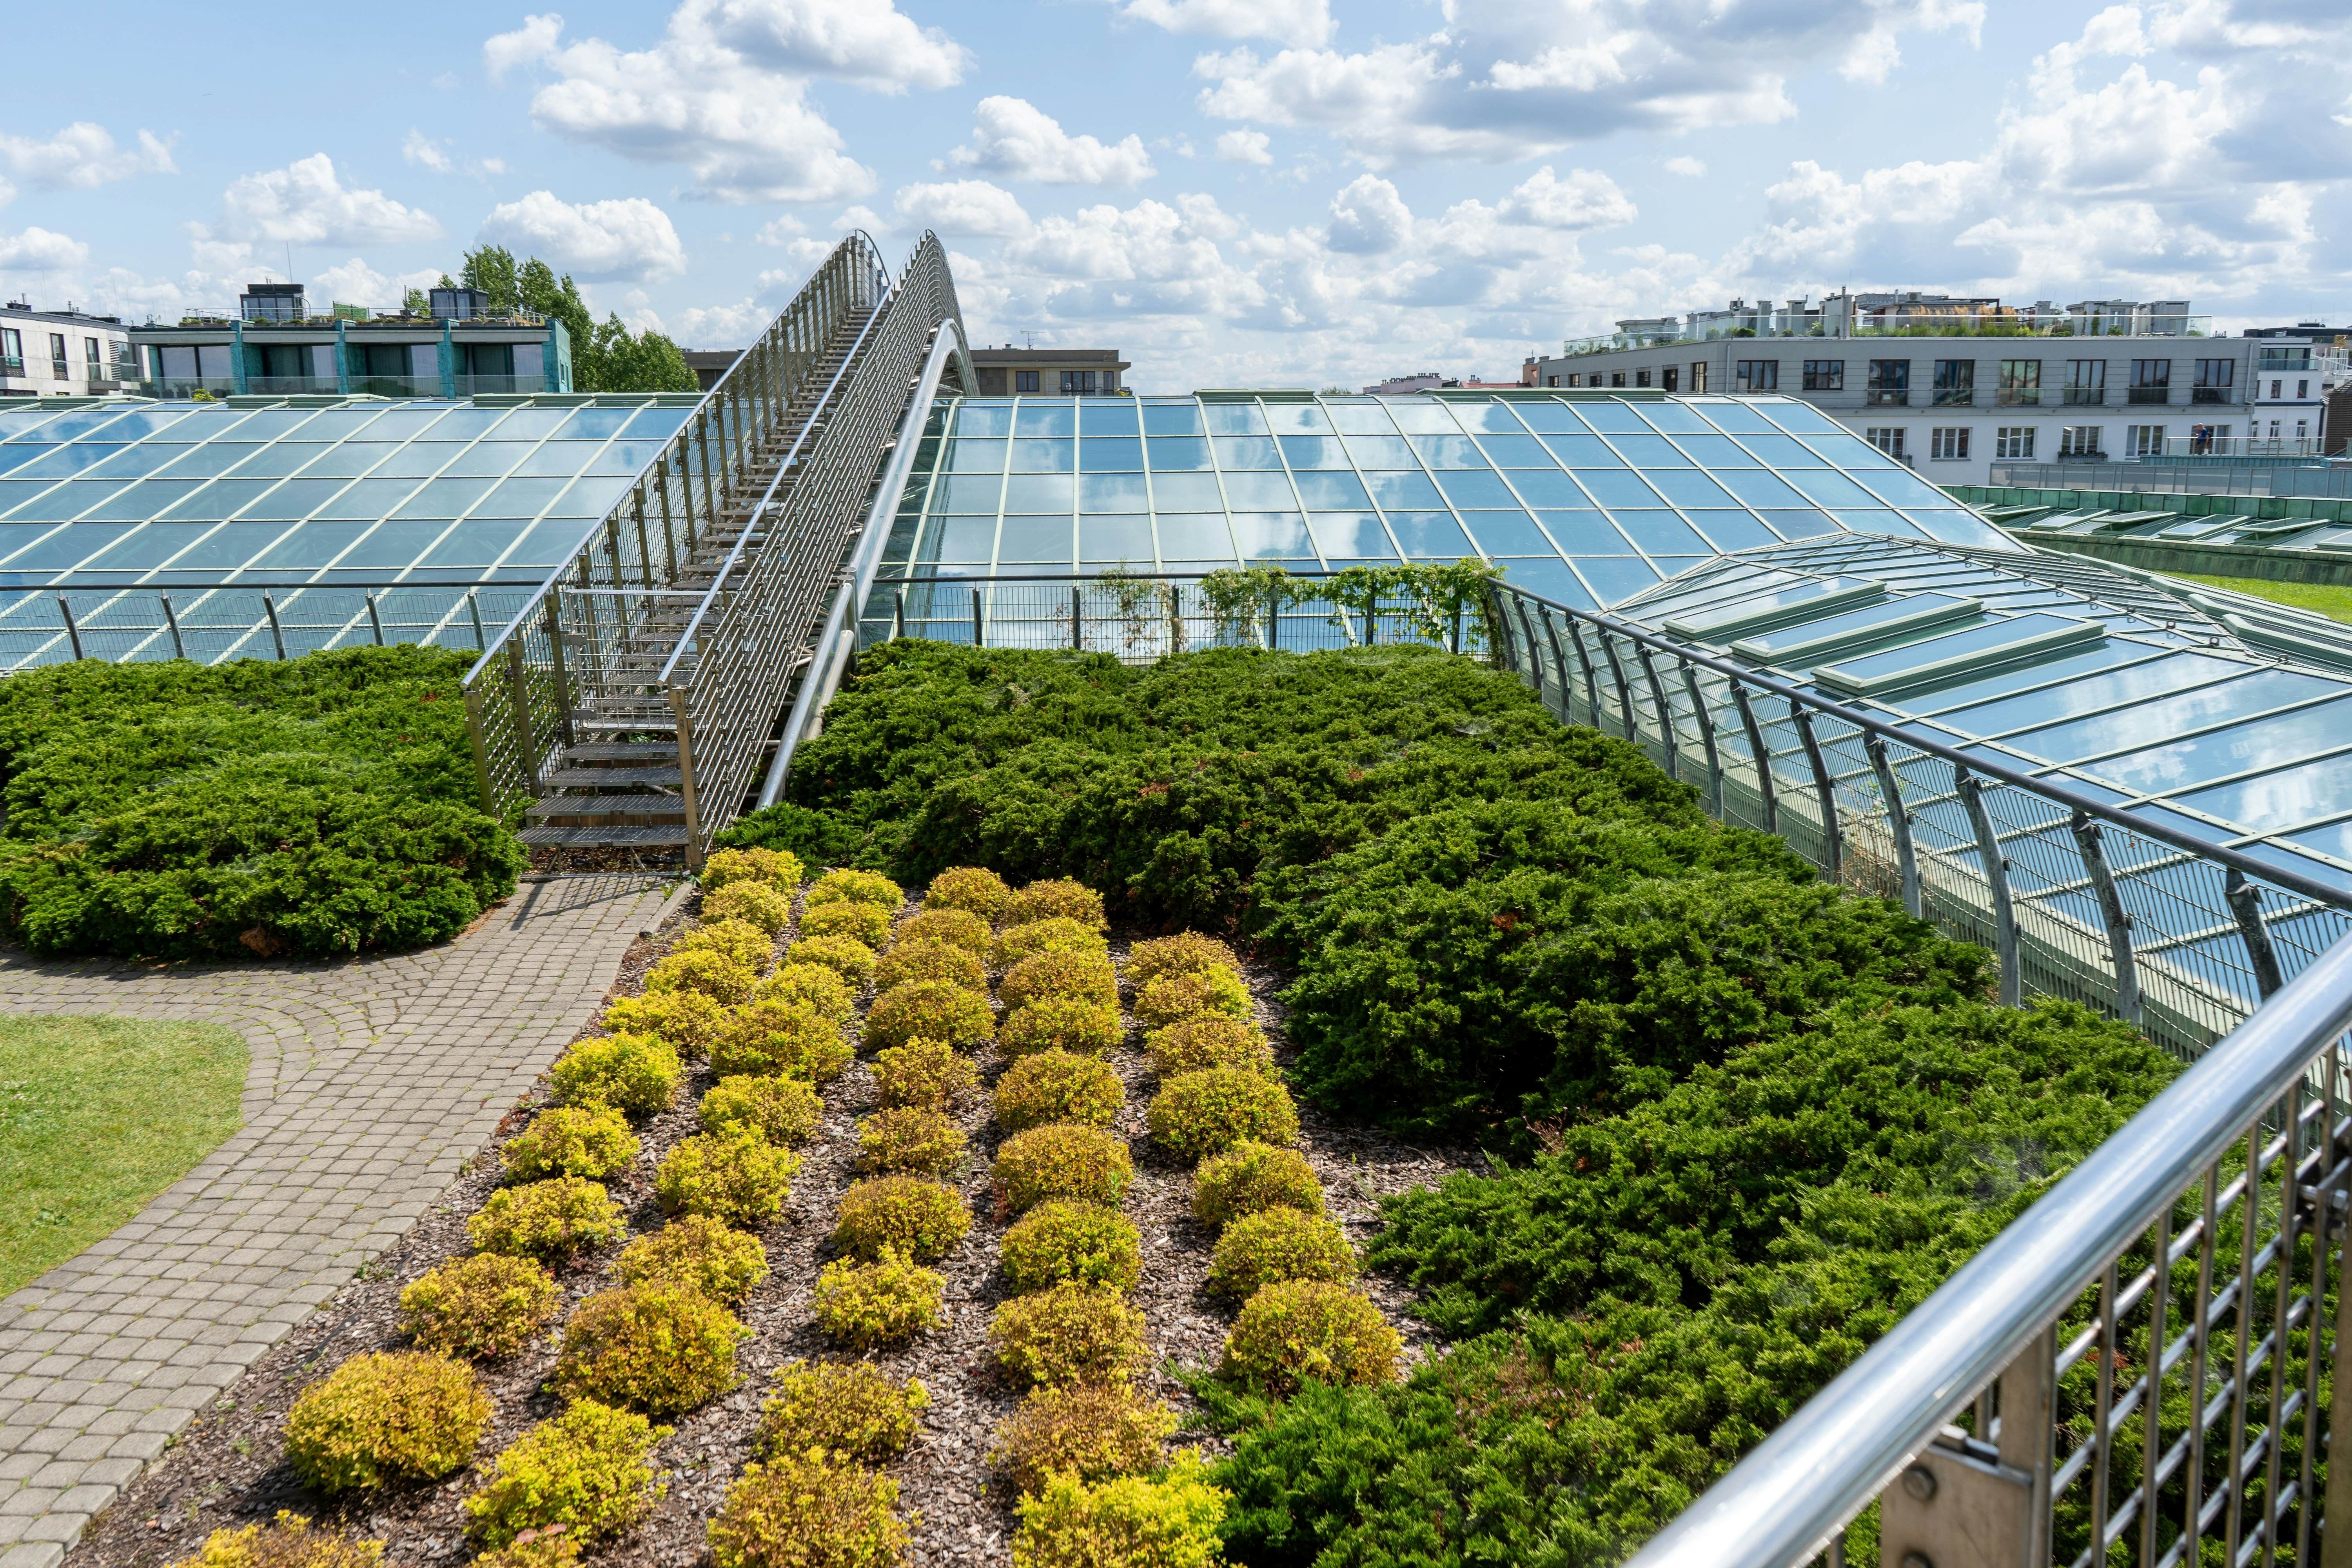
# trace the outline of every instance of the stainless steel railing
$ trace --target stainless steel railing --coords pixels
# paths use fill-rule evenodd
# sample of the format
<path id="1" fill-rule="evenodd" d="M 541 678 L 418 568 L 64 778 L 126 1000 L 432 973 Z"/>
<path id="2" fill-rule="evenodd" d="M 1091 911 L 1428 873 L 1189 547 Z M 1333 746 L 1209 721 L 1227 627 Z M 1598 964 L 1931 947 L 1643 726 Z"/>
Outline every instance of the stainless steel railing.
<path id="1" fill-rule="evenodd" d="M 327 648 L 406 642 L 477 651 L 536 594 L 530 582 L 433 583 L 397 579 L 352 578 L 313 584 L 0 588 L 0 674 L 60 661 L 186 658 L 209 665 L 239 658 L 288 658 Z"/>

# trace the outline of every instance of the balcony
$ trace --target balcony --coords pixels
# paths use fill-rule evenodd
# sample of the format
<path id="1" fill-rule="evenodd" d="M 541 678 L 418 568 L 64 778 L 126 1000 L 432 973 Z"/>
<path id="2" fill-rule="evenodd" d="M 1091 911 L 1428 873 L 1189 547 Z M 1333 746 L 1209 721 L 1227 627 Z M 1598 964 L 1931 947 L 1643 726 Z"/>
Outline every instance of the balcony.
<path id="1" fill-rule="evenodd" d="M 2169 402 L 2168 385 L 2149 386 L 2135 386 L 2128 389 L 2127 400 L 2130 405 L 2164 405 Z"/>
<path id="2" fill-rule="evenodd" d="M 336 376 L 292 375 L 289 376 L 249 376 L 246 386 L 248 393 L 266 395 L 299 395 L 338 394 L 341 384 Z"/>
<path id="3" fill-rule="evenodd" d="M 2070 385 L 2064 389 L 2063 402 L 2067 405 L 2103 405 L 2105 401 L 2105 390 L 2103 386 L 2079 386 Z"/>
<path id="4" fill-rule="evenodd" d="M 201 395 L 209 397 L 226 396 L 235 392 L 235 380 L 228 377 L 173 377 L 145 380 L 141 384 L 142 394 L 164 400 L 186 400 Z"/>
<path id="5" fill-rule="evenodd" d="M 50 363 L 52 379 L 65 381 L 72 379 L 70 364 L 65 358 L 54 358 Z"/>
<path id="6" fill-rule="evenodd" d="M 1936 388 L 1933 395 L 1933 407 L 1969 406 L 1973 405 L 1973 387 L 1954 388 Z"/>
<path id="7" fill-rule="evenodd" d="M 443 395 L 439 376 L 389 375 L 354 376 L 349 377 L 349 389 L 352 395 L 363 395 L 394 398 L 430 397 L 438 398 Z"/>
<path id="8" fill-rule="evenodd" d="M 1907 388 L 1874 388 L 1867 389 L 1865 395 L 1865 404 L 1874 406 L 1909 406 L 1909 397 Z"/>
<path id="9" fill-rule="evenodd" d="M 24 360 L 18 356 L 0 356 L 0 376 L 22 377 L 26 374 Z"/>
<path id="10" fill-rule="evenodd" d="M 120 363 L 91 363 L 86 364 L 87 379 L 89 384 L 94 387 L 104 385 L 114 387 L 141 379 L 141 374 L 135 364 Z"/>
<path id="11" fill-rule="evenodd" d="M 2039 406 L 2042 402 L 2042 392 L 2038 387 L 2003 387 L 1997 390 L 1996 401 L 1997 406 Z"/>
<path id="12" fill-rule="evenodd" d="M 2231 388 L 2225 386 L 2199 386 L 2192 389 L 2190 402 L 2196 405 L 2219 405 L 2230 403 Z"/>
<path id="13" fill-rule="evenodd" d="M 455 388 L 460 397 L 484 394 L 500 395 L 538 393 L 548 389 L 544 374 L 460 374 L 454 377 Z"/>

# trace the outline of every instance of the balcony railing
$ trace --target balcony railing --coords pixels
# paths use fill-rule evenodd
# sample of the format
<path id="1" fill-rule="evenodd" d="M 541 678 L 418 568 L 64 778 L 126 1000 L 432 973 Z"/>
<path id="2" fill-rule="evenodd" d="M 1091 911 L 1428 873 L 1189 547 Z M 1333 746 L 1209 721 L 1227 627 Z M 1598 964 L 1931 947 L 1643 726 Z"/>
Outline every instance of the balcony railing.
<path id="1" fill-rule="evenodd" d="M 21 377 L 26 374 L 25 363 L 20 356 L 0 356 L 0 375 Z"/>
<path id="2" fill-rule="evenodd" d="M 292 375 L 289 376 L 250 376 L 247 378 L 247 391 L 253 394 L 272 395 L 300 395 L 336 394 L 340 389 L 340 381 L 336 376 Z"/>
<path id="3" fill-rule="evenodd" d="M 2042 401 L 2041 390 L 2037 387 L 2003 387 L 1997 390 L 1996 402 L 1997 406 L 2038 406 Z"/>
<path id="4" fill-rule="evenodd" d="M 1907 389 L 1870 388 L 1865 393 L 1865 404 L 1875 406 L 1908 406 L 1909 395 Z"/>
<path id="5" fill-rule="evenodd" d="M 71 379 L 71 368 L 68 361 L 63 358 L 53 358 L 50 363 L 52 379 L 63 381 Z"/>
<path id="6" fill-rule="evenodd" d="M 1562 357 L 1733 339 L 1864 339 L 1881 338 L 2167 336 L 2202 337 L 2213 334 L 2210 315 L 2146 316 L 2128 322 L 2110 318 L 1978 314 L 1889 312 L 1855 322 L 1811 321 L 1784 325 L 1685 327 L 1639 332 L 1616 332 L 1568 340 L 1563 343 Z"/>
<path id="7" fill-rule="evenodd" d="M 2064 388 L 2063 403 L 2068 405 L 2103 405 L 2105 401 L 2105 388 L 2101 386 L 2084 386 L 2071 385 Z"/>
<path id="8" fill-rule="evenodd" d="M 2168 384 L 2153 385 L 2136 385 L 2128 388 L 2127 400 L 2130 405 L 2163 405 L 2169 402 L 2169 389 Z"/>
<path id="9" fill-rule="evenodd" d="M 454 377 L 455 388 L 459 397 L 479 394 L 523 394 L 548 390 L 544 374 L 460 374 Z"/>
<path id="10" fill-rule="evenodd" d="M 2210 437 L 2167 437 L 2162 445 L 2164 458 L 2191 457 L 2263 459 L 2267 458 L 2318 460 L 2323 455 L 2322 442 L 2317 439 L 2252 439 Z"/>
<path id="11" fill-rule="evenodd" d="M 2210 405 L 2225 404 L 2231 401 L 2231 388 L 2225 386 L 2197 386 L 2192 389 L 2190 402 L 2196 405 Z"/>
<path id="12" fill-rule="evenodd" d="M 353 375 L 348 379 L 351 394 L 402 398 L 417 397 L 438 397 L 442 395 L 441 381 L 437 374 L 425 376 L 405 375 Z"/>
<path id="13" fill-rule="evenodd" d="M 201 393 L 210 396 L 224 396 L 235 392 L 235 380 L 229 377 L 161 377 L 142 382 L 142 390 L 146 395 L 167 400 L 184 400 Z"/>
<path id="14" fill-rule="evenodd" d="M 1969 387 L 1956 388 L 1936 388 L 1933 395 L 1933 407 L 1969 406 L 1973 405 L 1973 389 Z"/>

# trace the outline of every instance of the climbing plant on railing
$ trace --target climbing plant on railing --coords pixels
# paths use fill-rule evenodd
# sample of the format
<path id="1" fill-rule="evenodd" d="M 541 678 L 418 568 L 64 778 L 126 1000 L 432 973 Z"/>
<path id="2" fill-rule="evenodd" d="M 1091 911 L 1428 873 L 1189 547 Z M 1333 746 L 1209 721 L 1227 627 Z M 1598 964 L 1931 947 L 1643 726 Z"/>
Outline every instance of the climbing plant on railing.
<path id="1" fill-rule="evenodd" d="M 1449 647 L 1494 645 L 1490 587 L 1501 575 L 1497 568 L 1475 557 L 1454 562 L 1349 567 L 1328 578 L 1297 578 L 1277 566 L 1224 569 L 1202 578 L 1197 588 L 1218 642 L 1253 640 L 1264 619 L 1286 607 L 1310 603 L 1329 603 L 1333 625 L 1345 624 L 1374 642 L 1381 617 L 1402 618 L 1410 636 Z M 1475 645 L 1464 643 L 1465 634 L 1475 634 Z"/>

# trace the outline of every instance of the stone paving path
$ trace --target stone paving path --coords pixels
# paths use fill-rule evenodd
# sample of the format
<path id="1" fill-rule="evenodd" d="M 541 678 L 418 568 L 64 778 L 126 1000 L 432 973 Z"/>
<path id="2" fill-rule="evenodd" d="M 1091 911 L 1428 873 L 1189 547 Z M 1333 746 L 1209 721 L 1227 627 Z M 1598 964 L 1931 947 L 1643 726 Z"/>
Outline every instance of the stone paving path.
<path id="1" fill-rule="evenodd" d="M 122 1228 L 0 1301 L 0 1568 L 55 1568 L 92 1514 L 110 1502 L 198 1409 L 232 1386 L 260 1355 L 415 1224 L 557 1054 L 593 1016 L 633 939 L 660 918 L 667 890 L 648 876 L 612 874 L 527 882 L 467 933 L 434 950 L 330 964 L 201 967 L 38 960 L 0 952 L 0 1009 L 212 1020 L 239 1030 L 250 1049 L 241 1130 Z"/>

